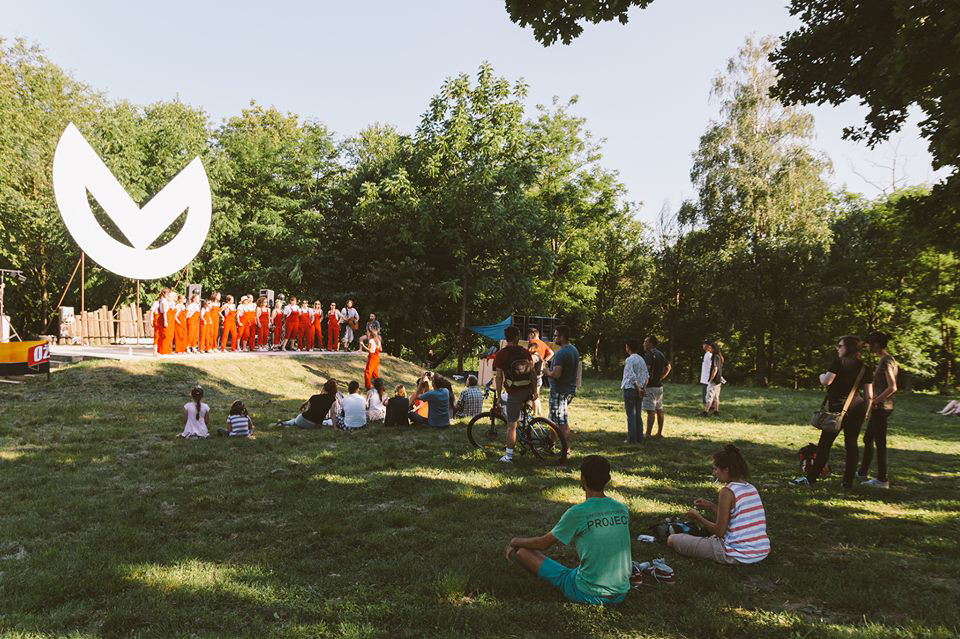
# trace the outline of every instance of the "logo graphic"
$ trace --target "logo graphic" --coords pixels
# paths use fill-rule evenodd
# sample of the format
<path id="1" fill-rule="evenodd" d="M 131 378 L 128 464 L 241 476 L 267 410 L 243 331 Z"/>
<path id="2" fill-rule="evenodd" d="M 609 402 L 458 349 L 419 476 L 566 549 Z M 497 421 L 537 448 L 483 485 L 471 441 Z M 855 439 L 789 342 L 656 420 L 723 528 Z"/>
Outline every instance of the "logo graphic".
<path id="1" fill-rule="evenodd" d="M 119 275 L 136 279 L 155 279 L 167 276 L 183 268 L 197 255 L 205 240 L 210 227 L 212 203 L 209 183 L 200 158 L 195 158 L 141 209 L 133 200 L 75 126 L 71 122 L 58 141 L 53 164 L 53 185 L 56 201 L 66 227 L 82 250 L 103 267 Z M 87 195 L 88 191 L 132 246 L 127 245 L 110 237 L 93 215 Z M 182 214 L 187 209 L 186 219 L 180 232 L 165 245 L 151 249 L 150 245 Z"/>

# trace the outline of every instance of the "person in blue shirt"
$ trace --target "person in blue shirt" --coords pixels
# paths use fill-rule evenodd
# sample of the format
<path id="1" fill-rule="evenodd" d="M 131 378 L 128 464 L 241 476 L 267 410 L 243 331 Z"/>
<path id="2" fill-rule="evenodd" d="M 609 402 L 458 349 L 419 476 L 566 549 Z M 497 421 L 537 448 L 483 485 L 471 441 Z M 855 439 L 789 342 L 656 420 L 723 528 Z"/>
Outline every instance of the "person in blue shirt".
<path id="1" fill-rule="evenodd" d="M 584 501 L 569 508 L 549 533 L 539 537 L 514 537 L 506 546 L 506 558 L 509 564 L 514 559 L 530 572 L 558 588 L 569 600 L 579 603 L 610 605 L 622 602 L 630 589 L 630 577 L 632 568 L 628 509 L 624 504 L 605 495 L 603 490 L 610 479 L 610 464 L 603 456 L 589 455 L 582 461 L 580 483 L 585 495 Z M 580 562 L 576 568 L 567 568 L 542 553 L 558 541 L 564 544 L 574 543 Z"/>
<path id="2" fill-rule="evenodd" d="M 550 412 L 550 418 L 560 429 L 570 448 L 570 437 L 571 433 L 568 422 L 568 406 L 572 402 L 576 392 L 580 358 L 578 351 L 570 342 L 570 332 L 568 327 L 564 325 L 555 326 L 554 342 L 560 346 L 549 362 L 549 366 L 545 373 L 549 380 L 550 388 L 549 402 Z"/>
<path id="3" fill-rule="evenodd" d="M 436 376 L 425 377 L 422 383 L 430 388 L 425 392 L 420 392 L 419 387 L 411 399 L 412 406 L 418 399 L 428 403 L 428 417 L 425 418 L 414 411 L 410 412 L 410 419 L 413 423 L 426 424 L 435 428 L 448 428 L 450 424 L 450 391 L 446 388 L 438 386 Z"/>

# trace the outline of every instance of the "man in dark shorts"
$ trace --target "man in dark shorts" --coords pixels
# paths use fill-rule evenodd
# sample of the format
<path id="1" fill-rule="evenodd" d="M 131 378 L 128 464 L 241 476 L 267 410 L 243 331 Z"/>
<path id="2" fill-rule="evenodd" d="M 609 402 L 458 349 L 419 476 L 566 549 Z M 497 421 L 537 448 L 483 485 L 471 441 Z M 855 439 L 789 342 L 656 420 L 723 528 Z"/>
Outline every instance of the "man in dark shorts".
<path id="1" fill-rule="evenodd" d="M 622 602 L 630 590 L 631 560 L 631 545 L 628 510 L 625 505 L 605 495 L 603 490 L 610 479 L 610 465 L 604 457 L 590 454 L 582 461 L 580 483 L 585 495 L 584 501 L 569 508 L 550 532 L 542 536 L 526 538 L 518 537 L 511 539 L 506 549 L 506 558 L 509 563 L 515 558 L 524 568 L 558 588 L 572 602 L 602 605 L 610 605 Z M 542 553 L 558 541 L 565 544 L 575 543 L 580 565 L 570 569 L 547 557 Z"/>
<path id="2" fill-rule="evenodd" d="M 646 413 L 646 437 L 650 439 L 655 415 L 658 427 L 656 437 L 661 438 L 664 423 L 663 400 L 663 382 L 669 375 L 672 369 L 671 364 L 658 348 L 658 339 L 652 335 L 648 335 L 643 342 L 644 352 L 643 356 L 649 372 L 649 378 L 646 385 L 641 407 Z"/>
<path id="3" fill-rule="evenodd" d="M 496 353 L 493 366 L 495 373 L 495 410 L 499 410 L 502 390 L 506 389 L 508 397 L 506 407 L 507 434 L 505 454 L 500 458 L 500 462 L 512 462 L 516 438 L 516 430 L 524 404 L 531 399 L 536 400 L 539 396 L 539 390 L 536 386 L 536 374 L 530 352 L 525 348 L 519 346 L 520 332 L 516 326 L 509 326 L 503 331 L 507 345 Z"/>

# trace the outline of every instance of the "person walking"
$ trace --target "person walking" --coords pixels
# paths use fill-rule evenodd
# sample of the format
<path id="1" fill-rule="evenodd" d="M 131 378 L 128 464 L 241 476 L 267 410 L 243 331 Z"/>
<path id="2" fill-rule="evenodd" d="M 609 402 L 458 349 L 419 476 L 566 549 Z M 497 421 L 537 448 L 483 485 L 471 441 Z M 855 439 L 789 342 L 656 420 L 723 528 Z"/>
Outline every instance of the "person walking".
<path id="1" fill-rule="evenodd" d="M 704 411 L 703 416 L 708 417 L 713 414 L 719 417 L 719 397 L 722 386 L 723 380 L 722 372 L 725 361 L 719 344 L 714 342 L 709 346 L 711 347 L 710 368 L 704 403 Z"/>
<path id="2" fill-rule="evenodd" d="M 879 357 L 872 384 L 873 399 L 872 408 L 864 437 L 864 451 L 857 477 L 864 485 L 879 488 L 889 488 L 887 469 L 887 439 L 888 420 L 893 411 L 894 405 L 892 397 L 898 390 L 897 382 L 898 364 L 888 350 L 889 336 L 881 331 L 873 331 L 866 340 L 871 352 Z M 877 452 L 877 477 L 871 480 L 868 475 L 872 460 L 874 444 Z"/>
<path id="3" fill-rule="evenodd" d="M 837 356 L 826 372 L 822 373 L 819 378 L 821 384 L 827 388 L 827 406 L 829 411 L 840 413 L 849 400 L 840 428 L 843 433 L 846 458 L 843 480 L 844 489 L 852 487 L 858 461 L 857 441 L 866 415 L 866 408 L 872 400 L 872 383 L 865 375 L 865 365 L 861 359 L 862 341 L 856 336 L 845 336 L 840 338 L 837 347 Z M 805 476 L 794 479 L 790 483 L 797 486 L 812 485 L 821 475 L 821 471 L 828 461 L 831 447 L 839 433 L 821 430 L 814 463 L 808 468 Z M 859 395 L 862 387 L 864 396 Z"/>
<path id="4" fill-rule="evenodd" d="M 628 437 L 625 443 L 632 444 L 639 443 L 643 441 L 641 403 L 649 377 L 647 366 L 643 358 L 639 355 L 640 345 L 638 340 L 632 338 L 625 341 L 625 350 L 627 354 L 624 364 L 621 386 L 626 414 Z"/>
<path id="5" fill-rule="evenodd" d="M 545 374 L 549 378 L 550 390 L 549 402 L 550 410 L 550 419 L 560 428 L 561 432 L 568 444 L 568 453 L 571 447 L 571 432 L 568 419 L 568 407 L 575 397 L 580 360 L 578 350 L 570 343 L 569 328 L 565 325 L 558 325 L 555 329 L 553 341 L 560 347 L 549 361 L 549 367 Z"/>
<path id="6" fill-rule="evenodd" d="M 657 347 L 659 343 L 657 338 L 649 334 L 644 340 L 644 358 L 649 374 L 649 378 L 642 399 L 642 408 L 646 414 L 646 435 L 649 439 L 652 435 L 654 416 L 657 422 L 657 432 L 655 437 L 661 438 L 664 423 L 663 400 L 663 382 L 669 375 L 672 370 L 672 366 L 665 356 Z"/>
<path id="7" fill-rule="evenodd" d="M 704 339 L 702 345 L 704 353 L 701 365 L 700 383 L 702 387 L 701 398 L 701 405 L 706 404 L 706 395 L 709 382 L 711 366 L 711 361 L 713 349 L 713 343 L 708 339 Z"/>

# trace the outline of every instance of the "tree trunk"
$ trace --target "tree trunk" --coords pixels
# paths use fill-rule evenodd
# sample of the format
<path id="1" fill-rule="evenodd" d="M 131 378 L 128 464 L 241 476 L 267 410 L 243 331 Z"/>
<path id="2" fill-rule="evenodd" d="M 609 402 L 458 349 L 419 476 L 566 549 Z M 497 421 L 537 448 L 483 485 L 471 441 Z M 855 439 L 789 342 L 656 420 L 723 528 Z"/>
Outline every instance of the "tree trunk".
<path id="1" fill-rule="evenodd" d="M 458 359 L 457 370 L 458 374 L 463 374 L 464 352 L 464 341 L 466 328 L 465 327 L 467 308 L 467 278 L 464 273 L 462 280 L 461 307 L 457 351 L 458 349 Z"/>

